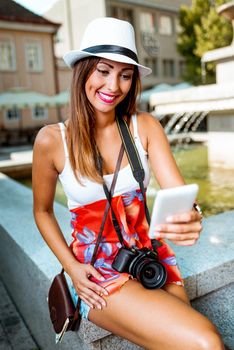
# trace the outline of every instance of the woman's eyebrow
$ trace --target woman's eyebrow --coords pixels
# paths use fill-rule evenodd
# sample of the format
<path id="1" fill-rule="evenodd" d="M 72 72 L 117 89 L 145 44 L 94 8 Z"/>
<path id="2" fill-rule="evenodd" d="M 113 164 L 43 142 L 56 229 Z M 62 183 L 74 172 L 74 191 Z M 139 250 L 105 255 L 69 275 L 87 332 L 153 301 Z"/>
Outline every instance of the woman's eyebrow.
<path id="1" fill-rule="evenodd" d="M 97 62 L 100 64 L 104 64 L 109 66 L 110 68 L 114 68 L 111 64 L 101 61 Z"/>
<path id="2" fill-rule="evenodd" d="M 123 68 L 122 71 L 129 70 L 133 71 L 135 70 L 131 67 L 125 67 L 127 68 Z"/>
<path id="3" fill-rule="evenodd" d="M 108 66 L 113 69 L 115 67 L 110 64 L 106 62 L 100 61 L 99 60 L 99 64 L 104 64 Z M 122 69 L 121 70 L 121 71 L 130 70 L 135 70 L 131 67 L 126 67 Z"/>

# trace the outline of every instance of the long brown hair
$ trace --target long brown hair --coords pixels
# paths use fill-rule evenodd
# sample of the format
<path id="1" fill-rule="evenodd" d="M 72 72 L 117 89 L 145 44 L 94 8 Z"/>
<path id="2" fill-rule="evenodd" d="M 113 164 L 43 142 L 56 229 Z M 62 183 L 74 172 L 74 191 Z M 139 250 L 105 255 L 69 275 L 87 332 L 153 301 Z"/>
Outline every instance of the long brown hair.
<path id="1" fill-rule="evenodd" d="M 70 113 L 68 127 L 68 149 L 71 166 L 78 181 L 81 183 L 81 177 L 86 177 L 94 181 L 101 183 L 103 182 L 103 178 L 99 175 L 96 164 L 98 154 L 95 139 L 95 116 L 93 108 L 86 95 L 85 90 L 85 83 L 89 77 L 96 68 L 96 66 L 100 59 L 95 57 L 83 59 L 77 62 L 73 69 L 73 74 L 71 86 L 70 109 Z M 127 95 L 124 100 L 120 102 L 116 109 L 116 115 L 129 117 L 136 112 L 136 99 L 141 87 L 138 69 L 134 65 L 134 72 L 131 87 Z"/>

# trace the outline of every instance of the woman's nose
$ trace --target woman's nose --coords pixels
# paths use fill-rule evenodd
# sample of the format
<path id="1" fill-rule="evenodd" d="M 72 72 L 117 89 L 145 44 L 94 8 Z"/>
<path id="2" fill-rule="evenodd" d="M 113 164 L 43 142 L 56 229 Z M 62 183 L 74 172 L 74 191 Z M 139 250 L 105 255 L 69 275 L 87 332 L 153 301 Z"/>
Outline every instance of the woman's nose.
<path id="1" fill-rule="evenodd" d="M 109 78 L 108 83 L 108 87 L 109 91 L 114 92 L 118 91 L 119 89 L 119 84 L 118 77 L 114 75 L 111 75 Z"/>

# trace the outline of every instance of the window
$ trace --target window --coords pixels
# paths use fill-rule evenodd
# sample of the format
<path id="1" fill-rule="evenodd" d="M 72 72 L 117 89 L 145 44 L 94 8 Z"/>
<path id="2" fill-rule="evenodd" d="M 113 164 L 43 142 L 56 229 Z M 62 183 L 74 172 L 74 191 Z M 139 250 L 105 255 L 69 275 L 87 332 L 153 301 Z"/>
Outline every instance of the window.
<path id="1" fill-rule="evenodd" d="M 172 35 L 173 31 L 172 24 L 172 20 L 170 16 L 162 15 L 159 20 L 159 33 L 163 35 Z"/>
<path id="2" fill-rule="evenodd" d="M 153 14 L 151 13 L 146 12 L 142 12 L 140 15 L 140 28 L 141 32 L 150 33 L 155 33 L 156 31 L 155 18 Z"/>
<path id="3" fill-rule="evenodd" d="M 164 59 L 163 62 L 163 73 L 164 77 L 174 77 L 175 75 L 175 64 L 174 60 L 170 59 Z"/>
<path id="4" fill-rule="evenodd" d="M 6 117 L 7 121 L 12 121 L 19 120 L 21 116 L 20 110 L 18 108 L 14 107 L 12 109 L 8 109 L 6 112 Z"/>
<path id="5" fill-rule="evenodd" d="M 40 106 L 37 106 L 33 108 L 33 119 L 47 119 L 48 115 L 48 109 Z"/>
<path id="6" fill-rule="evenodd" d="M 13 42 L 9 40 L 1 40 L 0 43 L 0 70 L 4 71 L 8 71 L 8 70 L 12 71 L 16 69 L 15 56 L 15 48 Z"/>
<path id="7" fill-rule="evenodd" d="M 131 23 L 133 26 L 133 11 L 130 9 L 117 6 L 111 6 L 110 11 L 110 13 L 111 17 L 112 17 L 127 21 Z"/>
<path id="8" fill-rule="evenodd" d="M 140 25 L 141 37 L 142 45 L 147 53 L 151 56 L 153 57 L 158 55 L 159 49 L 159 42 L 157 37 L 156 28 L 156 22 L 155 17 L 153 13 L 146 12 L 142 12 L 140 15 Z M 154 67 L 154 63 L 152 63 L 153 65 Z"/>
<path id="9" fill-rule="evenodd" d="M 27 67 L 28 71 L 35 72 L 41 72 L 43 67 L 42 66 L 42 53 L 41 44 L 38 42 L 30 42 L 25 45 L 26 55 L 26 59 Z"/>
<path id="10" fill-rule="evenodd" d="M 158 76 L 158 62 L 157 58 L 145 58 L 145 66 L 146 66 L 152 69 L 152 75 L 154 76 Z"/>

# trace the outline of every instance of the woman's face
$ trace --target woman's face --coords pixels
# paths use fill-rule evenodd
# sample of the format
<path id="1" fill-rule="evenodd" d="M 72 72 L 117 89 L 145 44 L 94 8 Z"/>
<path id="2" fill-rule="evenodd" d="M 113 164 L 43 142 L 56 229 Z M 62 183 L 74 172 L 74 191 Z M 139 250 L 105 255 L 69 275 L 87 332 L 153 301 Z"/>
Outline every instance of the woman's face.
<path id="1" fill-rule="evenodd" d="M 119 103 L 125 98 L 129 91 L 131 86 L 134 72 L 134 66 L 130 64 L 117 62 L 105 59 L 100 59 L 95 69 L 86 82 L 85 87 L 85 91 L 88 99 L 94 108 L 96 112 L 107 113 L 112 112 Z"/>

